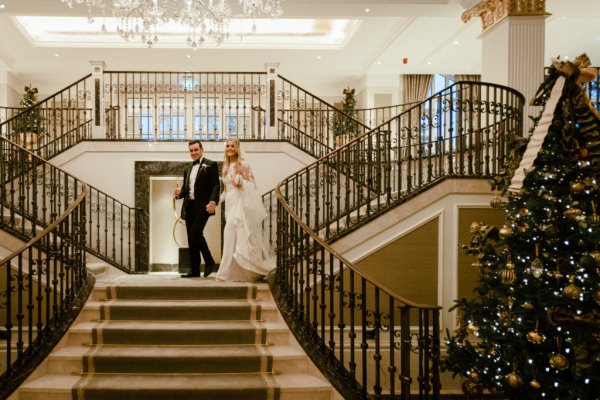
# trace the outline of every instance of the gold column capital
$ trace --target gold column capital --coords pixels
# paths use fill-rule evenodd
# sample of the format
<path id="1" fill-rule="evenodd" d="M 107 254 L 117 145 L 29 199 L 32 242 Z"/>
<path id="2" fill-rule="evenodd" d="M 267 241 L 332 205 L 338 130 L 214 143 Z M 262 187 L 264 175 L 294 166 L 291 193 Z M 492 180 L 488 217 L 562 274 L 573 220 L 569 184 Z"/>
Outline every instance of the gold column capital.
<path id="1" fill-rule="evenodd" d="M 486 31 L 508 16 L 544 16 L 551 15 L 545 11 L 545 0 L 482 0 L 461 14 L 461 18 L 464 23 L 468 22 L 472 18 L 477 16 L 481 17 L 483 31 Z"/>

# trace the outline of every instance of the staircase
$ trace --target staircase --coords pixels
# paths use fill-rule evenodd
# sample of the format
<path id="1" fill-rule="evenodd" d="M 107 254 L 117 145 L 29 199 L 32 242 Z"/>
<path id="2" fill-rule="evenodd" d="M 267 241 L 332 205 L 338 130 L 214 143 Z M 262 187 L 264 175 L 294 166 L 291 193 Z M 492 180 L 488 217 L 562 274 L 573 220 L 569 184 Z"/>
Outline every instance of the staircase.
<path id="1" fill-rule="evenodd" d="M 333 388 L 318 373 L 294 339 L 280 315 L 266 284 L 219 283 L 204 279 L 185 280 L 170 276 L 138 275 L 105 279 L 99 278 L 92 294 L 79 317 L 61 343 L 25 384 L 10 398 L 19 400 L 122 399 L 228 399 L 328 400 L 336 398 Z"/>

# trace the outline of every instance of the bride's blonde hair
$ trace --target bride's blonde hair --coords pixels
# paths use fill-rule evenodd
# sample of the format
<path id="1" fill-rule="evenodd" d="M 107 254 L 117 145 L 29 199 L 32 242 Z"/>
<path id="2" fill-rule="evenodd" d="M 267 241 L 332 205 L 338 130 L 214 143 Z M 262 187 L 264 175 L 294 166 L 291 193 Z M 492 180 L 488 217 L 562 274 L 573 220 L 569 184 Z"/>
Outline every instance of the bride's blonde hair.
<path id="1" fill-rule="evenodd" d="M 232 164 L 239 169 L 239 165 L 244 159 L 241 150 L 241 145 L 239 139 L 235 138 L 230 138 L 225 141 L 224 157 L 224 161 L 223 176 L 225 176 L 229 170 L 230 164 Z M 235 158 L 233 157 L 229 157 L 226 152 L 226 145 L 230 142 L 233 144 L 236 152 Z"/>

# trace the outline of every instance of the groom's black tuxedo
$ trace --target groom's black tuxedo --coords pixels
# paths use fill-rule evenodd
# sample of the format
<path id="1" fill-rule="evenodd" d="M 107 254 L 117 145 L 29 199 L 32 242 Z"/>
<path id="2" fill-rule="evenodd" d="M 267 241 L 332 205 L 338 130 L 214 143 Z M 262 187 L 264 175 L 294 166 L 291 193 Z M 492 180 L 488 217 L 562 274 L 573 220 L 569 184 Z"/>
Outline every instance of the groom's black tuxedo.
<path id="1" fill-rule="evenodd" d="M 214 161 L 203 158 L 200 163 L 194 186 L 195 197 L 193 201 L 189 198 L 190 192 L 190 187 L 189 183 L 191 171 L 194 164 L 188 166 L 184 172 L 184 178 L 182 190 L 178 198 L 184 200 L 181 212 L 182 219 L 186 220 L 186 213 L 190 204 L 199 212 L 203 212 L 211 216 L 206 211 L 205 207 L 211 201 L 218 205 L 220 190 L 220 185 L 218 168 L 218 164 Z"/>
<path id="2" fill-rule="evenodd" d="M 181 212 L 181 217 L 185 220 L 187 233 L 190 258 L 190 275 L 200 276 L 200 253 L 202 254 L 206 267 L 205 272 L 205 276 L 212 272 L 215 262 L 209 250 L 203 231 L 208 219 L 213 214 L 207 213 L 206 208 L 207 204 L 211 201 L 218 205 L 220 189 L 218 166 L 216 162 L 203 158 L 199 165 L 198 170 L 194 184 L 194 199 L 190 199 L 190 181 L 193 164 L 188 166 L 184 172 L 184 180 L 182 189 L 178 197 L 180 199 L 184 199 Z"/>

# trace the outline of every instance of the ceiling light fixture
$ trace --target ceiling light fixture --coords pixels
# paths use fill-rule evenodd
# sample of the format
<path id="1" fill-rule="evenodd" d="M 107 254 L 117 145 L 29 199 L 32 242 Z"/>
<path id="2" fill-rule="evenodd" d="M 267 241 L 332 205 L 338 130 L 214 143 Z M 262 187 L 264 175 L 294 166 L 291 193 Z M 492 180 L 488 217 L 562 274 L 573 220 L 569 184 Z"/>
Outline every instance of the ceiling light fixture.
<path id="1" fill-rule="evenodd" d="M 158 32 L 159 28 L 168 23 L 174 23 L 179 24 L 185 28 L 187 32 L 186 44 L 192 48 L 196 48 L 206 43 L 213 43 L 219 45 L 226 41 L 229 36 L 229 25 L 232 18 L 253 19 L 252 32 L 256 31 L 255 19 L 261 17 L 279 18 L 283 13 L 282 4 L 284 0 L 237 0 L 238 5 L 233 8 L 228 2 L 236 0 L 112 0 L 112 15 L 118 19 L 117 31 L 122 38 L 129 41 L 137 37 L 150 48 L 159 41 Z M 109 0 L 59 0 L 69 6 L 84 4 L 88 7 L 88 21 L 93 22 L 92 9 L 97 8 L 102 10 L 102 15 L 106 15 Z M 106 28 L 103 23 L 101 31 L 106 32 Z"/>

